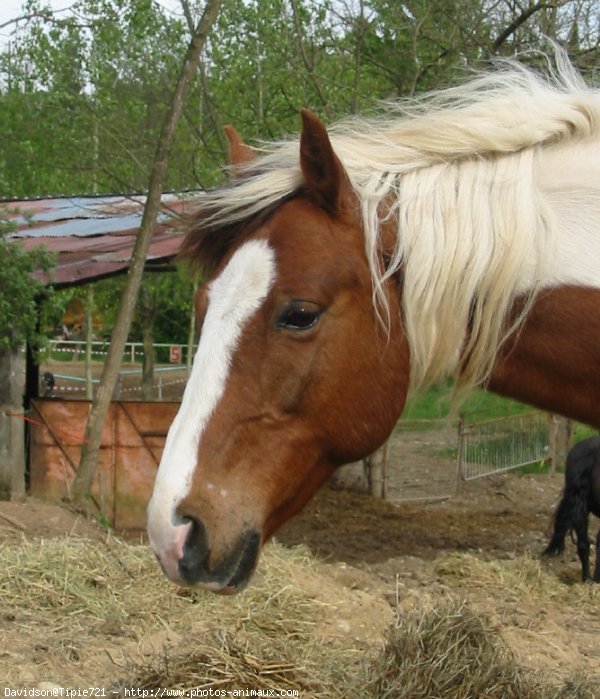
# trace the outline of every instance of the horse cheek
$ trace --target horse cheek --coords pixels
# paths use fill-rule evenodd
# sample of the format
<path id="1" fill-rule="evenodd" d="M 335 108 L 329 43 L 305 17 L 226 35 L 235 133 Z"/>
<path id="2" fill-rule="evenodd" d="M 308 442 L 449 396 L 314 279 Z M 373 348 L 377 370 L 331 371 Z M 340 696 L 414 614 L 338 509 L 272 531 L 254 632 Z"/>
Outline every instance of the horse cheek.
<path id="1" fill-rule="evenodd" d="M 337 365 L 344 367 L 334 385 L 330 383 L 328 392 L 330 406 L 324 405 L 321 413 L 331 416 L 329 441 L 339 463 L 354 461 L 366 457 L 384 443 L 393 429 L 404 407 L 408 388 L 409 364 L 409 354 L 407 341 L 401 329 L 396 328 L 390 336 L 383 337 L 383 331 L 356 336 L 351 348 L 347 348 L 343 358 L 337 358 Z M 339 406 L 335 410 L 330 405 Z"/>
<path id="2" fill-rule="evenodd" d="M 271 402 L 277 413 L 287 416 L 298 416 L 302 411 L 303 399 L 306 395 L 307 387 L 310 382 L 311 370 L 300 366 L 304 362 L 300 362 L 286 359 L 275 362 L 270 368 L 272 375 L 269 380 L 272 397 Z"/>

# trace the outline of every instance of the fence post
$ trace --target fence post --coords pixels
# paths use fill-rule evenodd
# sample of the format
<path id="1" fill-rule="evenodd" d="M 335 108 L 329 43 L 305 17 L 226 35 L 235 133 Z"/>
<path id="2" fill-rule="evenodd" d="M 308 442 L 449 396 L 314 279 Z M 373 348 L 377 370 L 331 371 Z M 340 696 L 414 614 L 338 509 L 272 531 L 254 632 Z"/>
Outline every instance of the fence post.
<path id="1" fill-rule="evenodd" d="M 122 378 L 122 377 L 119 371 L 115 385 L 114 391 L 113 394 L 113 400 L 120 400 L 121 396 Z"/>
<path id="2" fill-rule="evenodd" d="M 365 465 L 368 488 L 370 494 L 385 500 L 387 499 L 387 469 L 389 454 L 389 439 L 383 446 L 378 449 L 363 461 Z"/>
<path id="3" fill-rule="evenodd" d="M 0 350 L 0 499 L 4 500 L 24 496 L 25 492 L 25 434 L 23 416 L 23 359 L 20 351 Z"/>
<path id="4" fill-rule="evenodd" d="M 550 470 L 553 474 L 559 468 L 564 466 L 570 443 L 572 430 L 571 421 L 561 416 L 553 414 L 548 414 L 549 426 L 549 448 Z"/>
<path id="5" fill-rule="evenodd" d="M 456 478 L 455 489 L 455 497 L 460 494 L 463 478 L 462 474 L 464 443 L 464 427 L 465 421 L 464 414 L 460 413 L 457 427 L 458 433 L 457 456 Z"/>
<path id="6" fill-rule="evenodd" d="M 86 381 L 85 388 L 86 399 L 91 401 L 93 398 L 93 381 L 92 360 L 93 338 L 93 314 L 94 292 L 94 284 L 88 285 L 88 295 L 85 310 L 85 377 Z"/>

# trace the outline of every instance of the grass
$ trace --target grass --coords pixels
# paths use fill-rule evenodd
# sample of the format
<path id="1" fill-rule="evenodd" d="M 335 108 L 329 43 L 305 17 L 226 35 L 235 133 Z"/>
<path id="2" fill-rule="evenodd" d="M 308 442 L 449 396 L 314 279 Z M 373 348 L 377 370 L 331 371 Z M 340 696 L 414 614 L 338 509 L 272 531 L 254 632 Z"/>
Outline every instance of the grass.
<path id="1" fill-rule="evenodd" d="M 460 405 L 459 411 L 470 422 L 518 414 L 530 411 L 531 407 L 525 404 L 493 394 L 482 389 L 476 389 L 468 395 Z M 408 401 L 402 416 L 406 420 L 429 419 L 442 419 L 448 417 L 452 412 L 452 382 L 445 382 L 429 389 L 426 393 L 414 396 Z"/>
<path id="2" fill-rule="evenodd" d="M 517 415 L 532 411 L 534 408 L 526 404 L 496 395 L 482 389 L 476 389 L 468 395 L 455 412 L 457 419 L 459 413 L 463 416 L 467 424 L 480 421 Z M 408 401 L 402 416 L 402 421 L 407 422 L 411 420 L 436 420 L 445 419 L 453 416 L 452 396 L 452 382 L 446 382 L 432 388 L 424 394 L 414 396 Z M 598 434 L 598 430 L 587 425 L 573 421 L 571 443 L 574 444 L 584 439 Z M 545 460 L 515 469 L 519 473 L 548 473 L 548 464 Z M 487 442 L 482 448 L 490 449 L 494 446 Z"/>
<path id="3" fill-rule="evenodd" d="M 475 389 L 464 399 L 455 415 L 462 414 L 466 421 L 470 422 L 511 416 L 529 412 L 536 409 L 530 405 L 494 394 L 483 389 Z M 428 420 L 445 419 L 452 414 L 452 383 L 448 381 L 433 387 L 423 394 L 414 395 L 408 400 L 402 415 L 402 420 Z M 598 430 L 582 423 L 573 422 L 573 441 L 576 442 L 598 434 Z"/>
<path id="4" fill-rule="evenodd" d="M 573 422 L 572 443 L 575 443 L 581 441 L 586 438 L 598 435 L 598 430 L 587 425 L 581 423 Z"/>
<path id="5" fill-rule="evenodd" d="M 546 474 L 550 472 L 550 462 L 547 460 L 543 461 L 539 461 L 516 468 L 513 472 L 515 473 L 524 475 L 529 474 Z"/>

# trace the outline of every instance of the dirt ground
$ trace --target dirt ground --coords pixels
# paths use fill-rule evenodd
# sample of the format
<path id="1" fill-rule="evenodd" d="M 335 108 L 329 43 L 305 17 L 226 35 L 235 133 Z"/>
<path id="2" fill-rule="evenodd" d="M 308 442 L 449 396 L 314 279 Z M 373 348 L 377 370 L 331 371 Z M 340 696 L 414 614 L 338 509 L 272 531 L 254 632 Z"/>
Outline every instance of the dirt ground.
<path id="1" fill-rule="evenodd" d="M 478 581 L 471 585 L 465 570 L 452 581 L 452 554 L 458 552 L 470 553 L 478 560 L 506 563 L 528 555 L 536 565 L 549 538 L 552 513 L 560 497 L 564 481 L 563 474 L 521 475 L 509 473 L 475 480 L 463 484 L 460 496 L 435 503 L 396 506 L 356 493 L 324 490 L 297 519 L 289 522 L 278 536 L 286 544 L 307 543 L 312 550 L 333 563 L 332 570 L 346 567 L 343 578 L 348 585 L 370 589 L 375 578 L 387 587 L 390 602 L 408 610 L 425 598 L 438 599 L 449 594 L 458 595 L 491 618 L 523 666 L 535 671 L 541 670 L 563 682 L 569 671 L 600 680 L 600 630 L 595 585 L 580 583 L 581 569 L 574 545 L 568 541 L 565 554 L 561 559 L 543 559 L 542 569 L 554 577 L 562 591 L 591 590 L 590 607 L 555 604 L 553 599 L 530 599 L 502 584 L 502 568 L 496 576 L 492 575 L 487 589 Z M 595 539 L 599 521 L 590 516 L 590 539 Z"/>
<path id="2" fill-rule="evenodd" d="M 326 560 L 343 562 L 377 571 L 389 561 L 405 555 L 431 560 L 444 551 L 472 551 L 499 559 L 527 551 L 536 557 L 543 547 L 550 525 L 550 515 L 561 491 L 563 479 L 561 475 L 530 476 L 500 475 L 464 483 L 461 496 L 427 504 L 403 504 L 396 506 L 364 494 L 323 489 L 299 517 L 287 523 L 278 535 L 278 539 L 286 544 L 304 543 Z"/>
<path id="3" fill-rule="evenodd" d="M 276 538 L 285 545 L 305 544 L 323 560 L 322 572 L 336 581 L 337 588 L 311 577 L 316 594 L 340 598 L 340 585 L 354 595 L 340 627 L 362 640 L 384 631 L 398 606 L 401 610 L 441 596 L 458 595 L 489 616 L 524 666 L 545 671 L 563 681 L 575 671 L 600 680 L 600 623 L 594 586 L 579 583 L 580 569 L 573 544 L 562 559 L 543 562 L 543 568 L 566 590 L 589 590 L 593 604 L 562 604 L 531 598 L 503 586 L 501 571 L 486 585 L 469 583 L 468 562 L 463 561 L 460 576 L 454 569 L 456 552 L 465 552 L 494 566 L 497 561 L 508 564 L 526 554 L 536 561 L 548 538 L 552 510 L 560 497 L 563 475 L 524 475 L 508 474 L 464 483 L 460 496 L 428 504 L 394 506 L 366 495 L 324 488 L 302 514 L 284 526 Z M 17 545 L 24 535 L 27 539 L 71 535 L 102 539 L 106 531 L 90 520 L 57 505 L 32 500 L 0 503 L 0 544 Z M 384 601 L 390 613 L 374 613 Z M 590 534 L 595 537 L 598 521 L 590 522 Z"/>
<path id="4" fill-rule="evenodd" d="M 322 559 L 331 562 L 343 562 L 356 567 L 378 571 L 391 560 L 408 555 L 430 561 L 443 551 L 472 551 L 491 558 L 504 558 L 527 552 L 536 557 L 543 547 L 550 531 L 551 514 L 558 500 L 563 482 L 562 475 L 522 475 L 506 474 L 476 480 L 463 484 L 461 495 L 438 502 L 394 505 L 364 494 L 327 487 L 321 490 L 301 514 L 286 524 L 276 536 L 285 545 L 305 544 Z M 93 521 L 56 504 L 29 498 L 23 502 L 0 502 L 0 541 L 20 538 L 22 534 L 32 538 L 59 536 L 69 534 L 92 538 L 105 536 L 105 531 Z M 593 521 L 590 525 L 593 535 Z"/>

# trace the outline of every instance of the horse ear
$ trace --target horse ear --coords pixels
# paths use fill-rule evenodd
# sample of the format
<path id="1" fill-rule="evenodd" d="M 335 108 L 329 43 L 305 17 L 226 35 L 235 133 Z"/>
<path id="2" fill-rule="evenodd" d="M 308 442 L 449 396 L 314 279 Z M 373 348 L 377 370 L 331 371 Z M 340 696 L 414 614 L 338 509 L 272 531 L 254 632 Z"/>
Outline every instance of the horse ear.
<path id="1" fill-rule="evenodd" d="M 334 214 L 339 212 L 342 207 L 342 199 L 347 187 L 347 181 L 344 169 L 333 149 L 325 127 L 315 114 L 304 108 L 301 112 L 303 127 L 300 140 L 300 165 L 310 195 L 317 204 L 328 212 Z"/>
<path id="2" fill-rule="evenodd" d="M 245 144 L 242 138 L 234 127 L 230 125 L 224 125 L 224 131 L 229 143 L 230 157 L 230 164 L 235 167 L 246 164 L 256 159 L 256 153 L 246 144 Z"/>

